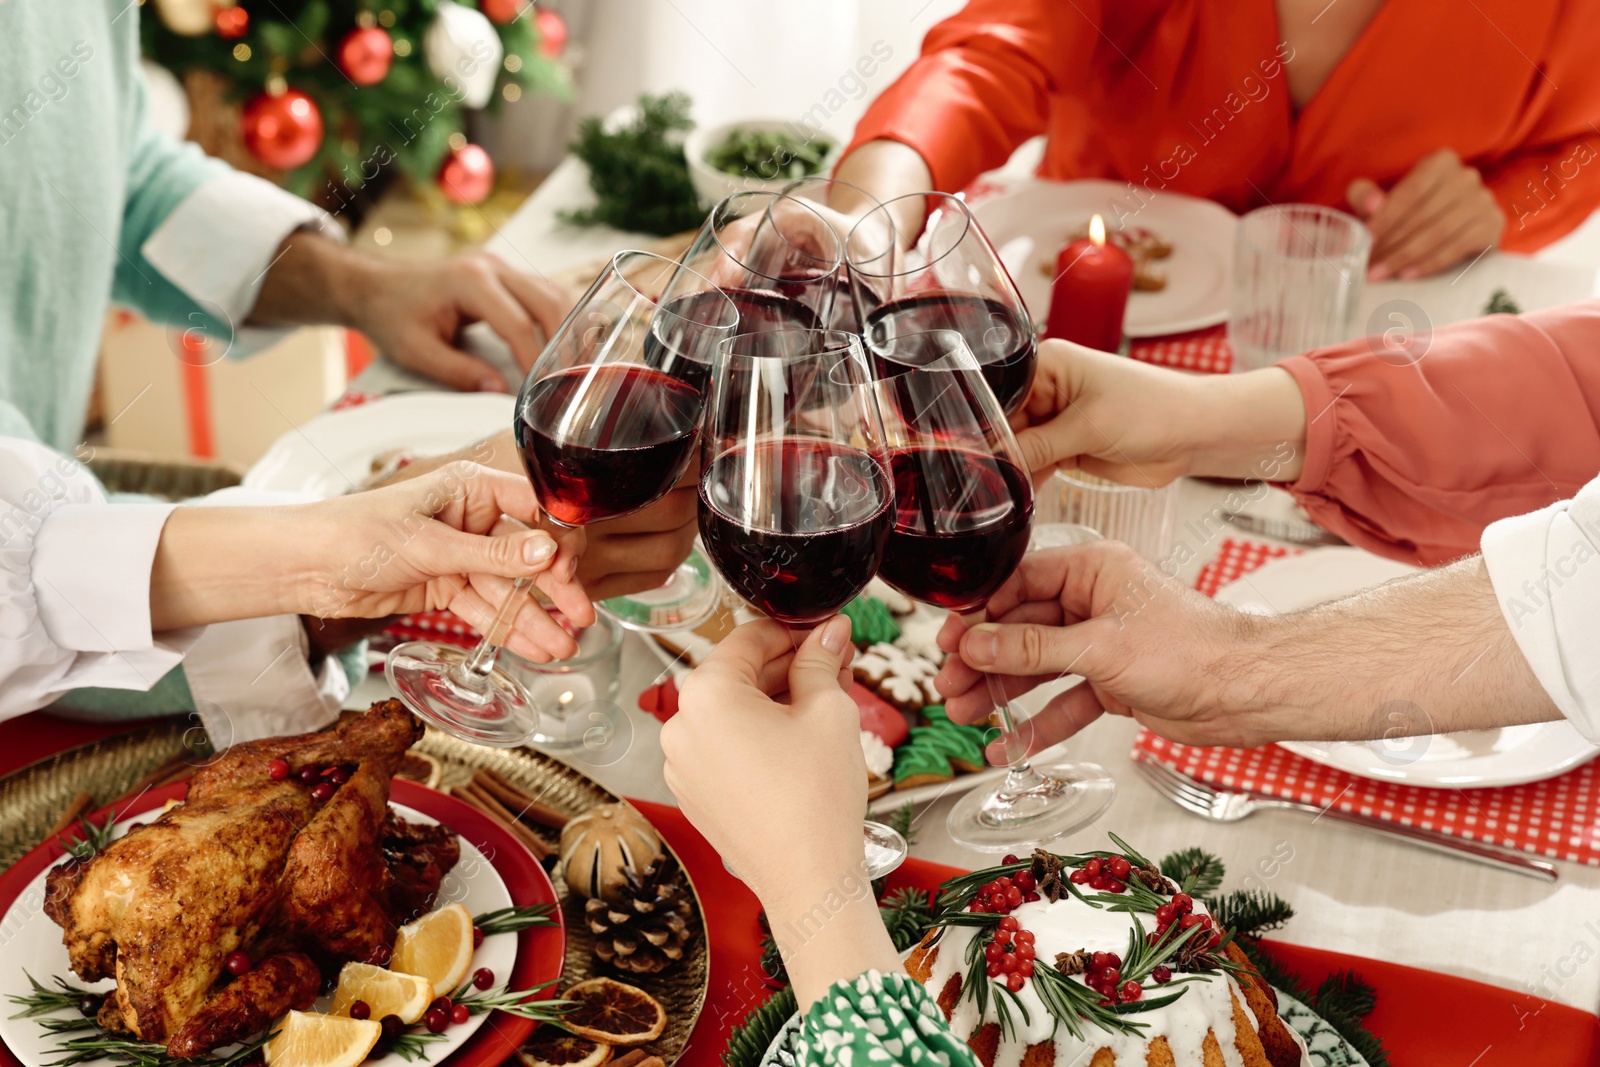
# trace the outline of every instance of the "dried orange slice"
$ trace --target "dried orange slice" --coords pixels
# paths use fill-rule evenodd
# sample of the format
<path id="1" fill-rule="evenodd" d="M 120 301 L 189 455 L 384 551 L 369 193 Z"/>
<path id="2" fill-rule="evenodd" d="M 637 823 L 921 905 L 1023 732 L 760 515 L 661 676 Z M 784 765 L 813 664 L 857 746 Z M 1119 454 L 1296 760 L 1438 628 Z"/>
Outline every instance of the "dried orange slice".
<path id="1" fill-rule="evenodd" d="M 306 1013 L 291 1010 L 279 1024 L 277 1033 L 263 1048 L 265 1063 L 272 1067 L 356 1067 L 364 1061 L 381 1036 L 383 1030 L 377 1020 L 355 1020 L 337 1016 Z"/>
<path id="2" fill-rule="evenodd" d="M 575 984 L 564 992 L 563 997 L 576 1005 L 561 1017 L 559 1025 L 582 1037 L 612 1045 L 628 1046 L 645 1044 L 659 1037 L 664 1029 L 667 1017 L 664 1007 L 655 999 L 637 987 L 607 978 L 594 978 Z"/>
<path id="3" fill-rule="evenodd" d="M 371 1019 L 379 1020 L 392 1013 L 408 1025 L 422 1018 L 436 994 L 433 986 L 424 978 L 357 962 L 348 962 L 342 967 L 329 1011 L 331 1015 L 348 1016 L 351 1004 L 361 1000 L 369 1006 Z"/>
<path id="4" fill-rule="evenodd" d="M 572 1034 L 550 1025 L 541 1025 L 531 1038 L 516 1052 L 524 1067 L 600 1067 L 611 1058 L 612 1050 L 609 1045 Z"/>
<path id="5" fill-rule="evenodd" d="M 437 996 L 450 996 L 458 989 L 469 970 L 473 951 L 472 916 L 462 904 L 455 903 L 436 910 L 401 928 L 398 932 L 389 966 L 390 970 L 420 977 L 429 982 Z"/>

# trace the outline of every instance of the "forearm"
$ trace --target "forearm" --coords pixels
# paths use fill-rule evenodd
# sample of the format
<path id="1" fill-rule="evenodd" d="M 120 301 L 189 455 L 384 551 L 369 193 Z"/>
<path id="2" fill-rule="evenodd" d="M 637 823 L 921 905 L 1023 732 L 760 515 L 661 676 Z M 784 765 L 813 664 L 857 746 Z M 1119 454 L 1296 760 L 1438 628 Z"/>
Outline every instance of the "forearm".
<path id="1" fill-rule="evenodd" d="M 1264 740 L 1350 740 L 1389 738 L 1553 720 L 1562 717 L 1523 657 L 1503 616 L 1481 556 L 1476 556 L 1339 601 L 1256 623 L 1237 681 L 1237 702 Z"/>
<path id="2" fill-rule="evenodd" d="M 808 877 L 797 878 L 762 895 L 772 934 L 779 948 L 792 983 L 801 1015 L 835 982 L 855 977 L 868 970 L 892 972 L 903 968 L 871 894 L 869 883 L 858 870 L 843 870 L 837 879 L 820 878 L 812 867 Z"/>
<path id="3" fill-rule="evenodd" d="M 322 537 L 308 529 L 306 509 L 295 507 L 180 507 L 171 514 L 162 531 L 151 571 L 150 588 L 151 631 L 156 633 L 238 619 L 297 613 L 306 609 L 301 600 L 311 569 L 308 558 L 311 546 L 324 542 Z"/>
<path id="4" fill-rule="evenodd" d="M 834 177 L 859 187 L 862 194 L 846 186 L 832 186 L 829 205 L 848 215 L 857 216 L 871 209 L 872 201 L 883 202 L 916 192 L 929 190 L 932 185 L 931 172 L 923 158 L 914 148 L 897 141 L 881 139 L 862 144 L 842 160 L 835 173 Z M 903 241 L 920 231 L 925 212 L 920 201 L 906 201 L 896 206 L 894 224 Z"/>
<path id="5" fill-rule="evenodd" d="M 331 324 L 348 327 L 357 326 L 358 310 L 374 287 L 380 284 L 384 265 L 373 257 L 314 233 L 302 230 L 287 236 L 269 267 L 248 321 L 255 325 Z"/>
<path id="6" fill-rule="evenodd" d="M 1190 442 L 1190 471 L 1195 476 L 1292 481 L 1299 477 L 1304 461 L 1308 417 L 1300 390 L 1289 375 L 1276 367 L 1235 375 L 1203 375 L 1183 379 L 1198 395 L 1195 403 L 1181 406 L 1178 416 L 1186 422 L 1185 439 Z"/>

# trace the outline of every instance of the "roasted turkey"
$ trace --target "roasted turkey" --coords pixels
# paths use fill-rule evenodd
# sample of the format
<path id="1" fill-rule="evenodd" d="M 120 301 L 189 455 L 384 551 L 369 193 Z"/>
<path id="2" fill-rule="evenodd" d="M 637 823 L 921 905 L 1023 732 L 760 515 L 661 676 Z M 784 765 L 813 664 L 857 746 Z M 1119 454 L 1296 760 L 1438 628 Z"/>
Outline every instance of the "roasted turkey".
<path id="1" fill-rule="evenodd" d="M 73 971 L 86 981 L 114 977 L 118 986 L 100 1014 L 101 1025 L 165 1045 L 173 1056 L 193 1057 L 260 1031 L 288 1009 L 308 1007 L 322 984 L 346 960 L 383 959 L 398 927 L 427 909 L 459 852 L 454 834 L 442 828 L 405 823 L 388 808 L 390 779 L 423 728 L 398 701 L 389 699 L 325 732 L 245 743 L 227 750 L 193 777 L 186 798 L 153 822 L 133 829 L 89 860 L 64 862 L 49 874 L 46 912 L 62 928 Z M 224 964 L 235 951 L 250 957 L 251 970 L 235 978 Z M 307 767 L 340 772 L 306 783 L 299 775 Z M 275 759 L 287 761 L 289 776 L 273 778 Z"/>

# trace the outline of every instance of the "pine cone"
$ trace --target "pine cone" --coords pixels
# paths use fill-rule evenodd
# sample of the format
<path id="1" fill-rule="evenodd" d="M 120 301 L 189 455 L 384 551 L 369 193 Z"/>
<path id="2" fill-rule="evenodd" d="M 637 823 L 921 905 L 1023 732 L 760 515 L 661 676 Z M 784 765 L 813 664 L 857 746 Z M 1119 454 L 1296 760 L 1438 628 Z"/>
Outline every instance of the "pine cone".
<path id="1" fill-rule="evenodd" d="M 641 871 L 623 867 L 624 883 L 610 902 L 596 897 L 585 902 L 585 920 L 596 939 L 595 956 L 618 970 L 634 974 L 659 973 L 681 958 L 690 933 L 691 901 L 684 885 L 673 877 L 676 868 L 665 856 L 656 858 Z"/>

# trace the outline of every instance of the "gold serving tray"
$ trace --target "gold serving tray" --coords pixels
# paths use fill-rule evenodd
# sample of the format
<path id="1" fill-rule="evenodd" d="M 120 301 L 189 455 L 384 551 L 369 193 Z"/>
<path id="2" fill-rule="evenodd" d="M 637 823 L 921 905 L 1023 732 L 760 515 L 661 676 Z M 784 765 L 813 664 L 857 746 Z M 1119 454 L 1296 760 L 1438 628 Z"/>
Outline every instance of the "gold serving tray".
<path id="1" fill-rule="evenodd" d="M 152 770 L 183 751 L 195 738 L 197 727 L 177 721 L 130 732 L 63 752 L 0 778 L 0 870 L 7 869 L 44 839 L 73 798 L 82 791 L 94 795 L 97 808 L 120 796 Z M 709 947 L 700 897 L 686 870 L 682 872 L 695 907 L 691 921 L 695 931 L 682 961 L 662 974 L 642 977 L 597 969 L 593 953 L 593 939 L 583 919 L 583 900 L 569 893 L 558 869 L 551 877 L 562 906 L 567 929 L 566 958 L 560 986 L 604 974 L 640 987 L 664 1004 L 668 1021 L 662 1036 L 643 1048 L 671 1065 L 682 1055 L 704 1005 L 709 983 Z M 435 757 L 442 765 L 440 789 L 468 783 L 478 769 L 489 767 L 530 795 L 571 817 L 602 803 L 626 802 L 576 769 L 551 756 L 531 750 L 486 748 L 461 741 L 431 729 L 413 749 Z"/>

